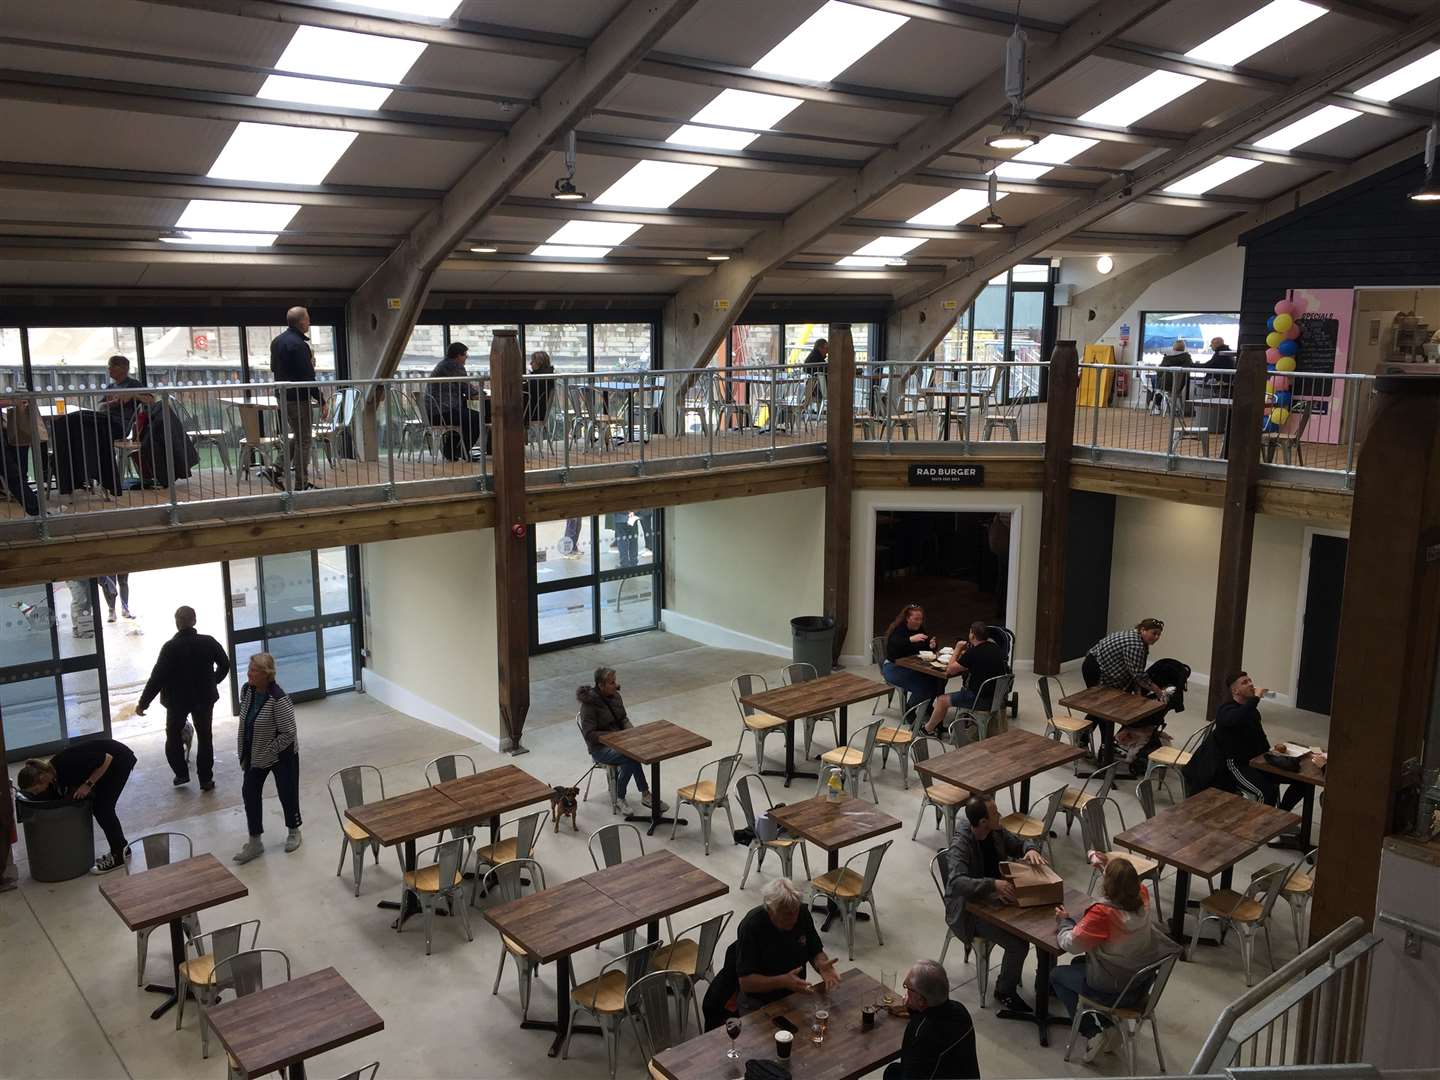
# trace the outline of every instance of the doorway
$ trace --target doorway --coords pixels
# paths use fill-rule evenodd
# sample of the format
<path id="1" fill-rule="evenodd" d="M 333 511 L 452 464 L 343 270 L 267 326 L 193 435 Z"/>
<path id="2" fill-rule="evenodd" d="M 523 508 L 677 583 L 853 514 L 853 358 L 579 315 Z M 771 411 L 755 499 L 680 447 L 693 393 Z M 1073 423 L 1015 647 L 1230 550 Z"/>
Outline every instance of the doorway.
<path id="1" fill-rule="evenodd" d="M 1297 670 L 1295 703 L 1297 708 L 1326 715 L 1330 714 L 1341 605 L 1349 540 L 1343 536 L 1314 532 L 1309 534 L 1308 573 L 1304 588 L 1304 605 L 1300 628 L 1299 662 Z"/>
<path id="2" fill-rule="evenodd" d="M 643 509 L 536 523 L 530 534 L 531 652 L 536 653 L 652 629 L 658 625 L 660 606 L 660 574 L 663 563 L 661 510 Z"/>

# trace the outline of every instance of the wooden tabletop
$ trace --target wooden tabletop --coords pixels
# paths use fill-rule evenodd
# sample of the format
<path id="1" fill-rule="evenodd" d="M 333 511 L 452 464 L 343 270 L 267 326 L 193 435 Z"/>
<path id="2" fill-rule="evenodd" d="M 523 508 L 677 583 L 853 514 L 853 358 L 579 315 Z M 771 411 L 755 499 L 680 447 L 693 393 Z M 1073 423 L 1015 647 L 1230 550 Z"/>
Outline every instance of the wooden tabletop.
<path id="1" fill-rule="evenodd" d="M 879 1009 L 874 1027 L 868 1031 L 861 1028 L 861 1008 L 877 1000 L 881 988 L 877 980 L 858 970 L 842 972 L 840 984 L 827 995 L 830 1018 L 825 1041 L 817 1047 L 808 1038 L 812 1015 L 821 999 L 812 991 L 797 992 L 741 1018 L 741 1034 L 734 1042 L 741 1059 L 735 1063 L 724 1056 L 731 1042 L 723 1026 L 660 1053 L 652 1064 L 666 1080 L 731 1080 L 743 1076 L 743 1062 L 748 1059 L 775 1059 L 774 1017 L 784 1015 L 797 1029 L 792 1047 L 789 1072 L 793 1080 L 855 1080 L 899 1055 L 907 1020 Z"/>
<path id="2" fill-rule="evenodd" d="M 1084 756 L 1083 748 L 1016 728 L 916 764 L 917 771 L 942 781 L 976 793 L 991 794 L 1008 786 Z"/>
<path id="3" fill-rule="evenodd" d="M 1255 850 L 1263 843 L 1301 820 L 1298 816 L 1215 789 L 1207 789 L 1177 805 L 1161 810 L 1155 817 L 1115 835 L 1114 843 L 1188 872 L 1209 878 L 1221 872 Z"/>
<path id="4" fill-rule="evenodd" d="M 951 678 L 946 673 L 946 665 L 936 668 L 931 661 L 924 660 L 917 656 L 908 656 L 894 662 L 898 666 L 936 679 L 943 682 Z"/>
<path id="5" fill-rule="evenodd" d="M 843 793 L 837 801 L 832 802 L 822 795 L 773 809 L 770 818 L 788 831 L 828 851 L 860 843 L 890 831 L 901 828 L 902 822 L 880 810 L 873 803 Z"/>
<path id="6" fill-rule="evenodd" d="M 598 733 L 599 740 L 640 764 L 647 765 L 686 754 L 712 745 L 710 739 L 665 720 L 661 720 L 635 726 L 624 731 Z"/>
<path id="7" fill-rule="evenodd" d="M 1145 720 L 1163 711 L 1167 706 L 1160 701 L 1113 688 L 1096 686 L 1088 688 L 1061 698 L 1059 704 L 1072 710 L 1125 726 Z"/>
<path id="8" fill-rule="evenodd" d="M 1040 905 L 1029 907 L 993 902 L 967 902 L 965 910 L 968 915 L 1008 931 L 1040 949 L 1057 956 L 1062 952 L 1057 939 L 1057 922 L 1053 905 Z M 1078 921 L 1088 906 L 1096 902 L 1096 898 L 1066 884 L 1064 905 L 1068 912 Z"/>
<path id="9" fill-rule="evenodd" d="M 609 939 L 645 921 L 583 879 L 577 879 L 483 910 L 484 917 L 523 948 L 537 962 L 548 963 L 586 947 Z"/>
<path id="10" fill-rule="evenodd" d="M 245 1075 L 254 1077 L 273 1072 L 384 1029 L 384 1021 L 332 966 L 206 1009 L 206 1015 L 213 1030 Z"/>
<path id="11" fill-rule="evenodd" d="M 1307 753 L 1299 758 L 1300 769 L 1294 773 L 1270 764 L 1263 753 L 1252 758 L 1248 765 L 1253 768 L 1293 782 L 1307 783 L 1319 787 L 1326 786 L 1325 768 L 1315 762 L 1313 753 Z"/>
<path id="12" fill-rule="evenodd" d="M 130 930 L 137 931 L 165 924 L 189 914 L 247 896 L 248 888 L 211 854 L 207 853 L 134 874 L 107 879 L 100 884 L 100 891 Z"/>
<path id="13" fill-rule="evenodd" d="M 391 846 L 432 834 L 467 823 L 478 816 L 463 805 L 431 787 L 346 809 L 345 814 L 384 846 Z"/>
<path id="14" fill-rule="evenodd" d="M 598 891 L 626 908 L 639 919 L 648 922 L 686 909 L 727 894 L 730 886 L 669 851 L 658 851 L 585 876 L 584 880 Z"/>
<path id="15" fill-rule="evenodd" d="M 552 788 L 514 765 L 505 766 L 435 785 L 434 790 L 456 803 L 476 819 L 488 819 L 519 808 L 550 799 Z"/>
<path id="16" fill-rule="evenodd" d="M 837 708 L 887 695 L 894 689 L 891 685 L 846 672 L 821 676 L 815 679 L 742 697 L 741 703 L 765 713 L 787 720 L 794 720 L 827 712 Z"/>

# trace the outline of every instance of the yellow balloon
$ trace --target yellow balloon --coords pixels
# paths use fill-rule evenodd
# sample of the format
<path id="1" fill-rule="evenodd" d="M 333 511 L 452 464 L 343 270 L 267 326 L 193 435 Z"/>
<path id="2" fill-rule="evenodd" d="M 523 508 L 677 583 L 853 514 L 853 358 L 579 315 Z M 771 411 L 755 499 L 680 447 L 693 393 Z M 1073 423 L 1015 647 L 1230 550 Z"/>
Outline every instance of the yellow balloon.
<path id="1" fill-rule="evenodd" d="M 1278 427 L 1284 425 L 1288 419 L 1290 414 L 1290 410 L 1282 407 L 1272 408 L 1269 416 L 1270 420 Z"/>
<path id="2" fill-rule="evenodd" d="M 1271 395 L 1275 392 L 1272 379 L 1267 379 L 1265 386 L 1265 391 L 1267 395 Z"/>
<path id="3" fill-rule="evenodd" d="M 1288 314 L 1281 314 L 1274 317 L 1273 330 L 1283 334 L 1289 330 L 1294 323 L 1293 317 Z"/>
<path id="4" fill-rule="evenodd" d="M 1271 331 L 1267 336 L 1265 340 L 1268 347 L 1272 348 L 1276 348 L 1280 345 L 1282 341 L 1286 340 L 1283 333 L 1275 331 Z"/>
<path id="5" fill-rule="evenodd" d="M 1283 372 L 1295 371 L 1296 363 L 1294 356 L 1282 356 L 1276 363 L 1276 370 Z"/>

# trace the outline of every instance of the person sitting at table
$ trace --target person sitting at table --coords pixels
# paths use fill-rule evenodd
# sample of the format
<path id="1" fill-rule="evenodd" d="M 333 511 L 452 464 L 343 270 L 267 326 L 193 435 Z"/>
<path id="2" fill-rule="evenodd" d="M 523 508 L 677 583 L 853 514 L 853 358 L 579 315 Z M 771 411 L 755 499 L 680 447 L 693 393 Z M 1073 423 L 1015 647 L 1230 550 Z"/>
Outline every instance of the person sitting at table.
<path id="1" fill-rule="evenodd" d="M 441 452 L 449 462 L 467 460 L 470 450 L 489 428 L 491 412 L 489 399 L 484 397 L 477 385 L 468 381 L 427 384 L 424 400 L 428 423 L 434 426 L 448 426 L 458 428 L 460 434 L 446 433 L 442 440 Z M 468 374 L 465 364 L 468 356 L 468 348 L 463 342 L 452 342 L 447 348 L 445 357 L 432 369 L 431 378 L 461 379 Z M 482 400 L 483 415 L 468 404 L 477 398 Z M 484 451 L 489 452 L 488 439 Z"/>
<path id="2" fill-rule="evenodd" d="M 1203 366 L 1207 368 L 1224 370 L 1236 368 L 1236 354 L 1221 336 L 1216 336 L 1209 341 L 1212 356 Z"/>
<path id="3" fill-rule="evenodd" d="M 1183 396 L 1188 380 L 1188 375 L 1180 373 L 1157 372 L 1155 385 L 1157 393 L 1156 399 L 1152 404 L 1152 412 L 1163 412 L 1167 394 L 1177 409 L 1183 410 Z M 1173 344 L 1171 352 L 1164 355 L 1159 364 L 1159 368 L 1189 368 L 1193 366 L 1193 361 L 1183 340 L 1177 339 Z"/>
<path id="4" fill-rule="evenodd" d="M 1260 717 L 1258 705 L 1266 690 L 1257 688 L 1247 672 L 1239 671 L 1227 677 L 1226 684 L 1230 697 L 1217 707 L 1210 754 L 1218 768 L 1214 768 L 1208 785 L 1235 793 L 1241 793 L 1288 811 L 1303 800 L 1306 784 L 1290 783 L 1282 797 L 1279 790 L 1280 782 L 1273 774 L 1252 768 L 1249 763 L 1253 758 L 1270 750 L 1271 744 Z"/>
<path id="5" fill-rule="evenodd" d="M 522 381 L 522 402 L 525 424 L 543 424 L 548 417 L 552 396 L 557 384 L 554 379 L 535 379 L 527 378 Z M 530 375 L 553 375 L 555 370 L 549 353 L 543 350 L 532 352 L 529 369 Z"/>
<path id="6" fill-rule="evenodd" d="M 792 993 L 810 989 L 804 974 L 807 962 L 821 975 L 827 990 L 839 985 L 839 976 L 832 962 L 824 952 L 810 912 L 795 884 L 787 878 L 779 878 L 769 883 L 762 892 L 762 904 L 752 909 L 741 921 L 737 934 L 738 1011 L 742 1016 Z"/>
<path id="7" fill-rule="evenodd" d="M 31 759 L 18 771 L 17 786 L 30 797 L 70 798 L 77 800 L 90 799 L 94 821 L 100 825 L 110 850 L 94 863 L 92 873 L 103 874 L 122 868 L 129 853 L 129 845 L 116 812 L 118 800 L 137 761 L 136 754 L 123 743 L 108 739 L 97 739 L 76 743 L 58 752 L 48 760 Z"/>
<path id="8" fill-rule="evenodd" d="M 131 361 L 119 353 L 108 359 L 107 370 L 110 380 L 106 392 L 93 409 L 71 409 L 53 418 L 51 447 L 55 457 L 56 483 L 61 496 L 69 497 L 77 487 L 83 489 L 95 481 L 113 495 L 118 495 L 122 476 L 117 472 L 114 442 L 129 436 L 140 407 L 153 401 L 153 396 L 131 392 L 144 385 L 129 373 Z"/>
<path id="9" fill-rule="evenodd" d="M 885 661 L 882 665 L 882 676 L 886 682 L 906 691 L 905 710 L 927 703 L 937 694 L 940 685 L 936 679 L 898 665 L 898 660 L 917 655 L 923 650 L 934 650 L 935 640 L 925 628 L 925 611 L 919 604 L 909 604 L 904 607 L 887 628 L 885 639 Z"/>
<path id="10" fill-rule="evenodd" d="M 1033 1009 L 1020 995 L 1019 987 L 1029 946 L 1025 940 L 986 921 L 970 918 L 969 905 L 982 902 L 1016 903 L 1015 887 L 1001 876 L 1000 863 L 1022 859 L 1034 865 L 1045 865 L 1039 839 L 1026 840 L 1006 830 L 1000 822 L 1000 815 L 994 800 L 972 795 L 965 803 L 946 856 L 949 868 L 945 889 L 945 921 L 963 943 L 980 936 L 1003 949 L 1003 959 L 995 987 L 995 999 L 1007 1010 L 1025 1014 Z"/>
<path id="11" fill-rule="evenodd" d="M 929 721 L 924 726 L 925 734 L 934 734 L 941 726 L 950 707 L 988 709 L 992 706 L 989 697 L 994 687 L 985 687 L 987 680 L 1008 673 L 1008 666 L 1003 649 L 991 639 L 988 625 L 978 620 L 971 624 L 966 640 L 956 643 L 955 654 L 945 670 L 946 679 L 963 675 L 963 687 L 956 692 L 936 698 Z M 979 697 L 983 686 L 986 695 L 983 700 Z"/>
<path id="12" fill-rule="evenodd" d="M 967 1009 L 960 1003 L 951 999 L 948 976 L 943 966 L 933 959 L 924 959 L 913 965 L 904 979 L 905 1003 L 909 1015 L 902 1041 L 900 1060 L 887 1066 L 882 1080 L 980 1080 L 974 1023 Z"/>
<path id="13" fill-rule="evenodd" d="M 249 837 L 247 842 L 233 858 L 235 862 L 243 864 L 263 854 L 263 789 L 266 776 L 272 773 L 288 832 L 284 847 L 286 852 L 293 852 L 302 845 L 299 795 L 298 737 L 292 699 L 275 681 L 276 665 L 272 654 L 261 652 L 250 657 L 246 680 L 240 694 L 240 723 L 237 730 L 238 754 L 243 775 L 242 794 Z"/>
<path id="14" fill-rule="evenodd" d="M 1122 1003 L 1121 996 L 1135 973 L 1180 951 L 1180 947 L 1161 931 L 1150 917 L 1150 896 L 1129 861 L 1092 850 L 1089 854 L 1091 864 L 1103 869 L 1101 884 L 1102 900 L 1087 907 L 1078 921 L 1063 905 L 1055 908 L 1058 945 L 1076 956 L 1068 965 L 1055 965 L 1049 976 L 1051 989 L 1065 1005 L 1073 1023 L 1080 995 L 1104 1005 L 1135 1004 L 1142 1000 L 1149 986 L 1132 990 L 1130 998 Z M 1109 1018 L 1086 1013 L 1078 1030 L 1087 1040 L 1083 1061 L 1090 1063 L 1101 1053 L 1119 1049 L 1118 1031 Z"/>
<path id="15" fill-rule="evenodd" d="M 630 729 L 631 725 L 620 692 L 617 674 L 614 669 L 602 666 L 595 670 L 592 685 L 577 687 L 576 698 L 579 703 L 580 728 L 592 760 L 598 764 L 614 766 L 618 769 L 617 790 L 617 810 L 627 817 L 634 812 L 625 799 L 632 778 L 641 794 L 642 804 L 649 809 L 657 796 L 649 790 L 642 765 L 599 740 L 599 734 Z M 669 808 L 662 800 L 659 808 L 662 813 Z"/>

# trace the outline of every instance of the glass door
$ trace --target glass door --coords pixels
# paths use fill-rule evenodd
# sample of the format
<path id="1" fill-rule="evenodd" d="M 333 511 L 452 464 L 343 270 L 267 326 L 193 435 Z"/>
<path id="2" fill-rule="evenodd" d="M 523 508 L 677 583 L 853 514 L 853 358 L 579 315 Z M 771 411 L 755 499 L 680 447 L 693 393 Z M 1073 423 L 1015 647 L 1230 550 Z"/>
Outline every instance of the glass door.
<path id="1" fill-rule="evenodd" d="M 1009 397 L 1038 400 L 1041 391 L 1039 363 L 1047 357 L 1046 344 L 1049 287 L 1045 285 L 1036 286 L 1014 285 L 1009 297 L 1006 357 L 1010 362 L 1020 365 L 1009 372 Z"/>
<path id="2" fill-rule="evenodd" d="M 531 533 L 531 650 L 536 653 L 654 628 L 660 619 L 661 511 L 645 509 L 538 523 Z"/>

